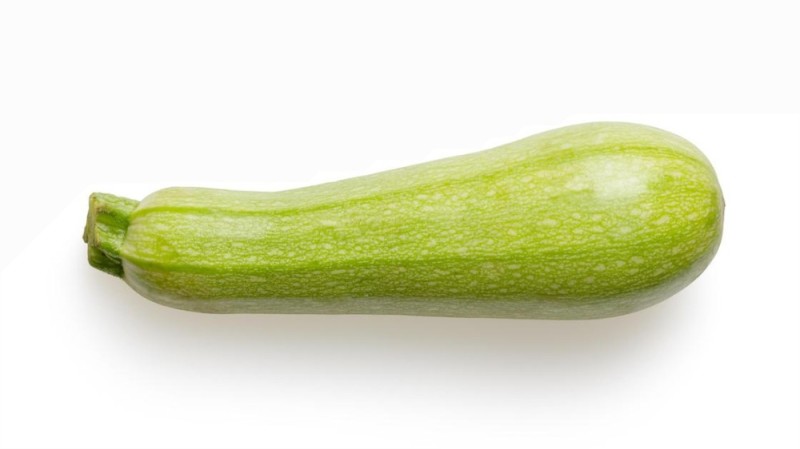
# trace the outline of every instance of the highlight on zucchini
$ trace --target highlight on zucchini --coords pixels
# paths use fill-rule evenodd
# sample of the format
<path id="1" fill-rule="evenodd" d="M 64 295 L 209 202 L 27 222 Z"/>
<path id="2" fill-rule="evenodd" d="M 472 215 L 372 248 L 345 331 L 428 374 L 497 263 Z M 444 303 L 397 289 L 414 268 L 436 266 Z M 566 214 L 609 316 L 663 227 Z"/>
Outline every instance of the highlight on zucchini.
<path id="1" fill-rule="evenodd" d="M 196 188 L 167 188 L 138 201 L 101 193 L 91 194 L 85 234 L 90 265 L 121 278 L 144 297 L 168 306 L 200 312 L 237 313 L 395 314 L 436 316 L 559 319 L 585 319 L 609 317 L 633 312 L 657 303 L 687 286 L 708 266 L 721 242 L 724 202 L 714 169 L 693 144 L 669 132 L 639 124 L 603 122 L 565 127 L 522 139 L 493 149 L 326 184 L 278 192 L 249 192 Z"/>

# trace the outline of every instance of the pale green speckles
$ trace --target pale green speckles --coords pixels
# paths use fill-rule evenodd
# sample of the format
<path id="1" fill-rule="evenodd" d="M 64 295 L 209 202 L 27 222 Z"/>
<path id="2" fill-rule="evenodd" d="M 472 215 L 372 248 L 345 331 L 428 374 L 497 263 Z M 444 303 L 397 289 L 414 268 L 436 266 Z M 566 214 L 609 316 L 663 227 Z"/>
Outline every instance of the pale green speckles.
<path id="1" fill-rule="evenodd" d="M 666 215 L 660 217 L 652 223 L 656 226 L 659 226 L 667 224 L 671 220 L 670 216 Z"/>
<path id="2" fill-rule="evenodd" d="M 652 169 L 654 162 L 645 156 L 615 155 L 607 155 L 590 157 L 576 164 L 574 177 L 567 184 L 567 189 L 578 190 L 588 190 L 599 199 L 609 201 L 627 198 L 632 198 L 642 194 L 647 189 L 650 182 L 650 177 L 654 175 Z"/>

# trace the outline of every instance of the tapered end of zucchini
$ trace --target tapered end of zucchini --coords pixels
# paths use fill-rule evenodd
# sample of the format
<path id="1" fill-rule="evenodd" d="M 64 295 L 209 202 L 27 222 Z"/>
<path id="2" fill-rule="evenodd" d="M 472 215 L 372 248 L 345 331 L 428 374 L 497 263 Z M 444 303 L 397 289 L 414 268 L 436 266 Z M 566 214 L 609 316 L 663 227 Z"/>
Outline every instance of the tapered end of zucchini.
<path id="1" fill-rule="evenodd" d="M 89 199 L 89 208 L 86 225 L 84 230 L 83 239 L 88 244 L 88 259 L 91 266 L 113 275 L 121 277 L 123 273 L 122 261 L 120 252 L 130 220 L 130 215 L 139 203 L 138 201 L 103 193 L 93 193 Z"/>

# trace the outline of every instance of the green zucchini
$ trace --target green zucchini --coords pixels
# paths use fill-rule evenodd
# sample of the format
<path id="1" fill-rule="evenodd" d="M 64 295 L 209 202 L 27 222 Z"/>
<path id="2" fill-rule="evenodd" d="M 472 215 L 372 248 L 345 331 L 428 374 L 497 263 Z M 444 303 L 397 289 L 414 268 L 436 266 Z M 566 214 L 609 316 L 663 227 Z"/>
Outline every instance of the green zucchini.
<path id="1" fill-rule="evenodd" d="M 140 202 L 101 193 L 92 194 L 85 233 L 90 265 L 120 277 L 142 295 L 164 305 L 192 311 L 226 313 L 390 314 L 467 317 L 582 319 L 609 317 L 640 310 L 673 295 L 701 274 L 715 254 L 722 236 L 724 201 L 715 172 L 703 154 L 689 142 L 663 130 L 629 123 L 590 123 L 553 130 L 489 150 L 346 180 L 280 192 L 246 192 L 196 188 L 169 188 L 153 193 Z"/>

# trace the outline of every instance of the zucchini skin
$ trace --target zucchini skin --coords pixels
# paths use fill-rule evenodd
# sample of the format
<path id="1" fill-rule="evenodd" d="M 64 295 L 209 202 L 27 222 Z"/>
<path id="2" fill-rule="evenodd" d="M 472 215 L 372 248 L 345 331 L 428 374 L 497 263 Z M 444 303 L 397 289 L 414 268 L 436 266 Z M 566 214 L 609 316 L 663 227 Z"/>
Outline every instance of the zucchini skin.
<path id="1" fill-rule="evenodd" d="M 105 194 L 92 194 L 85 233 L 91 265 L 122 278 L 142 295 L 166 306 L 201 312 L 250 313 L 391 314 L 466 317 L 561 319 L 590 319 L 623 315 L 652 305 L 683 289 L 708 266 L 721 241 L 725 203 L 715 172 L 703 154 L 691 143 L 666 131 L 637 124 L 604 122 L 576 125 L 547 132 L 489 150 L 326 184 L 280 192 L 243 192 L 198 188 L 171 188 L 158 191 L 138 202 Z"/>

